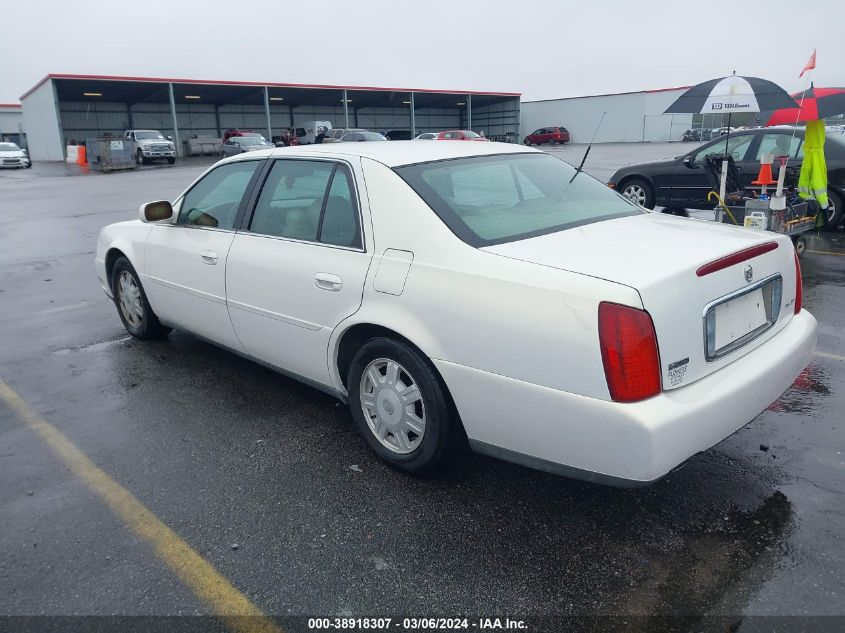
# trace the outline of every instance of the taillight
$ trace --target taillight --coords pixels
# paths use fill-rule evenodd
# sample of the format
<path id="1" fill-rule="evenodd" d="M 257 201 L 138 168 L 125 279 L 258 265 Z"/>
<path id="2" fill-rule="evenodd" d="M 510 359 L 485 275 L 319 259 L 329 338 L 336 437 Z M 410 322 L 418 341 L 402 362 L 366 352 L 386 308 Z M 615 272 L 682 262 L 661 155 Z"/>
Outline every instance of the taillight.
<path id="1" fill-rule="evenodd" d="M 800 263 L 797 252 L 794 255 L 796 278 L 796 289 L 794 309 L 794 313 L 797 314 L 801 311 L 802 307 L 803 293 L 803 284 Z"/>
<path id="2" fill-rule="evenodd" d="M 611 398 L 618 402 L 633 402 L 645 399 L 658 394 L 661 390 L 661 376 L 657 341 L 653 323 L 650 316 L 647 312 L 630 307 L 602 301 L 599 306 L 599 336 L 601 352 L 606 378 Z"/>

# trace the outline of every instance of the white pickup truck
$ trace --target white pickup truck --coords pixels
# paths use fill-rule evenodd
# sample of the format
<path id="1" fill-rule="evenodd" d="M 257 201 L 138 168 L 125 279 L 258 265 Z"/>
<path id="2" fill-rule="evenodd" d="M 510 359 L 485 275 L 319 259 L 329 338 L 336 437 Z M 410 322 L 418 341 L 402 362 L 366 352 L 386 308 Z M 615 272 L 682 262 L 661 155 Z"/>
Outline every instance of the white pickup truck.
<path id="1" fill-rule="evenodd" d="M 137 130 L 127 130 L 123 137 L 133 140 L 137 143 L 136 158 L 136 162 L 142 166 L 145 162 L 160 159 L 166 159 L 169 164 L 175 163 L 176 157 L 175 145 L 169 137 L 165 137 L 162 133 L 156 130 Z"/>

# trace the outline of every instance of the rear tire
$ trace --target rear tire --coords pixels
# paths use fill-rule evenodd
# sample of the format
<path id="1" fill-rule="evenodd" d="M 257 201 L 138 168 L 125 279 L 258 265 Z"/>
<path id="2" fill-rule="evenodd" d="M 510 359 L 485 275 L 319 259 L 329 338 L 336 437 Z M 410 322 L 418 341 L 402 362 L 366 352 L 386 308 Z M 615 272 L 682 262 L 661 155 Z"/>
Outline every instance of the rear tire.
<path id="1" fill-rule="evenodd" d="M 430 361 L 406 343 L 391 338 L 379 337 L 366 341 L 352 359 L 347 378 L 350 411 L 359 430 L 375 453 L 392 467 L 411 474 L 422 474 L 434 471 L 457 446 L 462 436 L 462 428 L 446 387 Z"/>
<path id="2" fill-rule="evenodd" d="M 824 211 L 826 224 L 825 225 L 827 230 L 836 230 L 840 223 L 842 222 L 845 211 L 845 205 L 841 196 L 836 191 L 828 190 L 829 207 Z"/>
<path id="3" fill-rule="evenodd" d="M 115 304 L 120 318 L 125 328 L 130 335 L 141 340 L 160 339 L 165 337 L 172 329 L 161 324 L 150 306 L 139 278 L 134 268 L 126 257 L 120 257 L 114 264 L 111 277 L 111 286 Z"/>
<path id="4" fill-rule="evenodd" d="M 793 240 L 796 253 L 799 258 L 803 257 L 803 256 L 806 251 L 806 240 L 804 236 L 798 236 Z"/>
<path id="5" fill-rule="evenodd" d="M 655 199 L 654 192 L 651 185 L 645 180 L 638 178 L 633 178 L 623 182 L 621 187 L 619 193 L 633 202 L 648 209 L 653 209 L 655 205 Z"/>

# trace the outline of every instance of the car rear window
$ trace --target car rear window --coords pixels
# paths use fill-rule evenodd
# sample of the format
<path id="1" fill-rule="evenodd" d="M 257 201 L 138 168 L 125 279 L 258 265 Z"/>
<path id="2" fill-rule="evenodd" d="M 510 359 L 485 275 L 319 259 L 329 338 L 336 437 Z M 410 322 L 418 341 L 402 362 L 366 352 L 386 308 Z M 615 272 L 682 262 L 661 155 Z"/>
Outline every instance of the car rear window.
<path id="1" fill-rule="evenodd" d="M 640 214 L 644 211 L 620 196 L 598 181 L 583 173 L 579 173 L 569 164 L 547 154 L 528 153 L 472 157 L 423 163 L 395 168 L 396 172 L 412 187 L 458 237 L 472 246 L 481 247 L 529 238 L 603 220 Z"/>

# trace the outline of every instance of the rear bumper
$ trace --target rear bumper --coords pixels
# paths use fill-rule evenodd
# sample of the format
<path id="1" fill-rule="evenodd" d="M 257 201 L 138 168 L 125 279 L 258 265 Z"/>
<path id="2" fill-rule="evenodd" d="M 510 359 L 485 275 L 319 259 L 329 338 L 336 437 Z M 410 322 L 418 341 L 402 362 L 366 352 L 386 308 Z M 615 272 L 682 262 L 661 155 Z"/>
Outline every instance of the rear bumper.
<path id="1" fill-rule="evenodd" d="M 567 393 L 443 361 L 434 361 L 452 393 L 472 446 L 482 452 L 544 470 L 588 480 L 620 486 L 642 486 L 659 479 L 693 455 L 706 450 L 744 426 L 786 391 L 809 362 L 816 341 L 816 319 L 804 310 L 777 335 L 753 351 L 716 372 L 693 383 L 638 403 L 616 403 Z"/>

